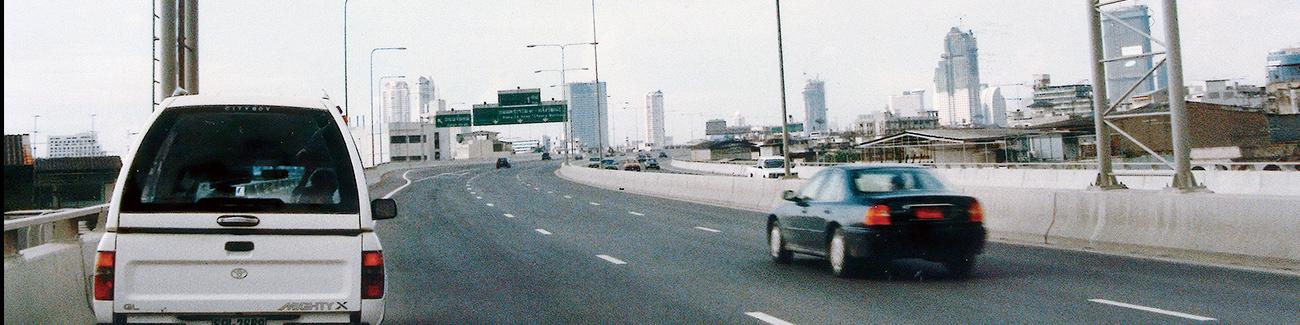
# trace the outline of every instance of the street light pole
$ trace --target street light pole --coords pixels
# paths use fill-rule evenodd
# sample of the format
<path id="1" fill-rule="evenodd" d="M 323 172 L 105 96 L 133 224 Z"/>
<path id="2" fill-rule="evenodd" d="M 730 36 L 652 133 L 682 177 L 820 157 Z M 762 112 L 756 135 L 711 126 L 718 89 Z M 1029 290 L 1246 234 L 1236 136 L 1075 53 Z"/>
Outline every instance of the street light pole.
<path id="1" fill-rule="evenodd" d="M 370 120 L 372 136 L 371 137 L 372 166 L 377 165 L 377 160 L 375 138 L 374 134 L 375 126 L 374 118 L 375 113 L 374 104 L 374 56 L 377 51 L 385 51 L 390 50 L 401 51 L 407 49 L 404 47 L 382 47 L 372 49 L 369 56 L 370 70 L 370 85 L 369 89 L 370 99 L 370 113 L 368 117 Z"/>
<path id="2" fill-rule="evenodd" d="M 784 174 L 784 178 L 792 178 L 790 163 L 789 131 L 788 122 L 789 116 L 787 112 L 787 105 L 786 88 L 784 76 L 784 65 L 781 23 L 780 4 L 780 0 L 775 0 L 776 6 L 777 29 L 778 51 L 778 56 L 781 92 L 782 138 L 782 146 Z"/>
<path id="3" fill-rule="evenodd" d="M 597 37 L 596 12 L 596 7 L 595 0 L 591 0 L 592 14 L 592 42 L 590 43 L 593 47 L 593 64 L 595 68 L 594 73 L 594 84 L 596 97 L 597 130 L 598 136 L 602 125 L 605 121 L 601 115 L 600 109 L 602 100 L 605 100 L 605 96 L 602 93 L 600 85 L 598 55 L 598 46 L 599 42 Z M 603 146 L 604 142 L 604 136 L 599 136 L 598 145 L 600 147 L 600 155 L 603 161 L 604 150 Z"/>
<path id="4" fill-rule="evenodd" d="M 349 108 L 350 101 L 349 103 L 348 70 L 348 18 L 347 11 L 348 7 L 347 5 L 349 0 L 344 0 L 343 7 L 343 46 L 344 94 L 344 116 L 348 116 L 350 111 Z"/>
<path id="5" fill-rule="evenodd" d="M 573 131 L 570 123 L 572 119 L 569 94 L 569 89 L 567 82 L 565 71 L 567 71 L 566 64 L 565 47 L 573 45 L 596 45 L 593 43 L 569 43 L 567 44 L 532 44 L 526 45 L 526 48 L 545 47 L 556 47 L 560 49 L 561 57 L 561 67 L 560 71 L 561 77 L 561 84 L 563 93 L 563 97 L 566 103 L 566 119 L 564 123 L 566 148 L 565 158 L 566 164 L 570 160 L 572 148 Z M 597 102 L 597 110 L 599 110 L 599 102 Z M 546 70 L 540 70 L 534 73 L 538 73 Z"/>

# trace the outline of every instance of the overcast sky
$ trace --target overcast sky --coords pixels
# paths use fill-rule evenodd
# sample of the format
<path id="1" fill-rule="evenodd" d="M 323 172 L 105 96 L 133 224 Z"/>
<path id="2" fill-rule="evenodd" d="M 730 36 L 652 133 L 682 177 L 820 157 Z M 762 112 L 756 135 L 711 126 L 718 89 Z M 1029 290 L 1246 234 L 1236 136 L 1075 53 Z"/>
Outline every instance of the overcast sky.
<path id="1" fill-rule="evenodd" d="M 847 126 L 855 116 L 883 109 L 889 96 L 910 89 L 933 89 L 933 73 L 946 31 L 955 26 L 974 31 L 979 43 L 981 80 L 991 84 L 1029 83 L 1032 74 L 1051 73 L 1054 82 L 1079 82 L 1088 79 L 1088 49 L 1084 3 L 1078 0 L 925 1 L 787 1 L 782 4 L 789 109 L 797 121 L 803 118 L 801 91 L 806 78 L 816 76 L 826 81 L 826 100 L 833 125 Z M 702 136 L 704 119 L 727 118 L 740 111 L 751 124 L 778 124 L 780 101 L 773 1 L 618 1 L 599 1 L 597 12 L 601 80 L 607 81 L 616 137 L 644 137 L 644 117 L 645 93 L 656 90 L 664 91 L 668 134 L 679 140 Z M 69 134 L 89 129 L 93 113 L 106 150 L 123 152 L 130 131 L 139 131 L 150 110 L 150 1 L 22 0 L 4 2 L 4 129 L 6 134 L 31 132 L 35 113 L 41 134 Z M 533 74 L 534 70 L 559 68 L 561 54 L 554 48 L 526 49 L 525 44 L 584 42 L 592 39 L 590 2 L 585 0 L 525 1 L 420 1 L 356 0 L 349 4 L 350 107 L 368 112 L 368 54 L 373 47 L 406 46 L 409 51 L 382 53 L 376 57 L 375 75 L 432 76 L 448 103 L 495 102 L 495 90 L 519 87 L 543 87 L 545 97 L 561 97 L 556 73 Z M 204 94 L 319 96 L 324 89 L 337 101 L 343 101 L 342 1 L 221 1 L 200 3 L 201 90 Z M 1267 51 L 1300 45 L 1300 0 L 1184 0 L 1179 2 L 1186 81 L 1197 85 L 1208 79 L 1232 79 L 1262 85 Z M 559 134 L 559 125 L 495 128 L 509 136 L 534 138 L 544 133 Z M 568 52 L 568 67 L 593 67 L 591 47 L 572 47 Z M 1162 36 L 1159 1 L 1136 1 L 1153 7 L 1154 34 Z M 591 80 L 591 71 L 570 72 L 569 81 Z"/>

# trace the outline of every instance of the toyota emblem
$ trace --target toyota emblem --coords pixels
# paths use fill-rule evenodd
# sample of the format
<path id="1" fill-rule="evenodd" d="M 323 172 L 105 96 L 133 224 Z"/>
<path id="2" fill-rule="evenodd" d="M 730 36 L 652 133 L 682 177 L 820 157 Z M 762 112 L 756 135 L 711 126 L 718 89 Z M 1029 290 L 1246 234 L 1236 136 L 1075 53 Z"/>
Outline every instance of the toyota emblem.
<path id="1" fill-rule="evenodd" d="M 248 274 L 247 270 L 246 270 L 242 268 L 236 268 L 231 271 L 231 274 L 232 278 L 237 279 L 242 279 L 246 278 Z"/>

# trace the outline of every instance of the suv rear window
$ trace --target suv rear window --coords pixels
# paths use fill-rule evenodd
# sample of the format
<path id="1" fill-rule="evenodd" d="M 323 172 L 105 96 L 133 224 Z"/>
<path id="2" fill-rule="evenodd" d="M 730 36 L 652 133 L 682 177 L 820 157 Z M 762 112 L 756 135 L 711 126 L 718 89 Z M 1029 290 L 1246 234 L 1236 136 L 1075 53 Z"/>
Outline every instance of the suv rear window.
<path id="1" fill-rule="evenodd" d="M 881 193 L 901 191 L 926 190 L 943 190 L 945 187 L 939 179 L 924 169 L 916 168 L 891 168 L 887 169 L 866 169 L 854 171 L 852 182 L 856 191 L 863 193 Z"/>
<path id="2" fill-rule="evenodd" d="M 766 160 L 764 160 L 759 164 L 764 168 L 782 168 L 784 164 L 784 160 L 770 159 Z"/>
<path id="3" fill-rule="evenodd" d="M 302 108 L 255 106 L 205 106 L 171 109 L 162 113 L 145 136 L 131 165 L 122 199 L 122 212 L 290 212 L 297 213 L 358 213 L 359 206 L 351 159 L 344 138 L 328 111 Z"/>

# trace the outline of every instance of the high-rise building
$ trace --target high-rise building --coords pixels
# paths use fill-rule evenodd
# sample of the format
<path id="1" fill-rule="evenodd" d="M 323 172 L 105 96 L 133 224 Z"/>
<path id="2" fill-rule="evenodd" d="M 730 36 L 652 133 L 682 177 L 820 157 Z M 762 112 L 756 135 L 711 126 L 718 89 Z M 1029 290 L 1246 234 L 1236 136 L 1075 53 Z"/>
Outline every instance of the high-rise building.
<path id="1" fill-rule="evenodd" d="M 889 105 L 888 109 L 894 114 L 901 117 L 910 116 L 924 116 L 926 111 L 925 102 L 925 89 L 913 90 L 905 91 L 900 95 L 893 95 L 889 96 Z"/>
<path id="2" fill-rule="evenodd" d="M 570 100 L 569 104 L 571 119 L 570 123 L 573 133 L 573 140 L 582 151 L 596 150 L 602 146 L 608 147 L 612 144 L 609 139 L 608 124 L 609 116 L 607 104 L 607 98 L 598 98 L 596 85 L 592 82 L 568 83 Z M 606 82 L 601 82 L 599 86 L 599 94 L 606 94 Z"/>
<path id="3" fill-rule="evenodd" d="M 1112 58 L 1140 55 L 1151 52 L 1151 40 L 1142 34 L 1150 35 L 1150 18 L 1148 6 L 1142 5 L 1135 5 L 1106 11 L 1102 18 L 1103 47 L 1105 57 Z M 1149 71 L 1153 66 L 1152 55 L 1105 63 L 1107 99 L 1113 103 Z M 1167 75 L 1163 66 L 1135 89 L 1132 94 L 1143 94 L 1167 87 Z"/>
<path id="4" fill-rule="evenodd" d="M 390 114 L 387 122 L 391 123 L 402 122 L 411 122 L 410 92 L 408 84 L 404 81 L 390 81 L 384 83 L 381 92 L 381 108 Z"/>
<path id="5" fill-rule="evenodd" d="M 649 145 L 654 148 L 662 148 L 667 145 L 665 137 L 663 92 L 658 90 L 647 94 L 646 99 L 646 111 L 647 135 L 646 139 L 650 141 Z"/>
<path id="6" fill-rule="evenodd" d="M 1266 69 L 1268 82 L 1265 88 L 1269 98 L 1266 108 L 1269 112 L 1279 114 L 1300 114 L 1300 47 L 1273 51 L 1268 54 Z"/>
<path id="7" fill-rule="evenodd" d="M 980 101 L 981 86 L 979 74 L 977 42 L 972 32 L 963 32 L 954 26 L 944 39 L 944 50 L 935 72 L 936 92 L 934 96 L 934 103 L 939 115 L 940 125 L 955 127 L 986 125 Z"/>
<path id="8" fill-rule="evenodd" d="M 981 105 L 984 115 L 986 116 L 985 125 L 1003 127 L 1007 126 L 1007 116 L 1006 101 L 1001 92 L 1001 87 L 995 86 L 982 89 L 980 98 Z"/>
<path id="9" fill-rule="evenodd" d="M 825 85 L 824 81 L 817 79 L 809 79 L 802 93 L 804 98 L 805 108 L 805 130 L 811 132 L 826 131 L 828 128 L 827 113 L 827 109 L 825 101 Z"/>
<path id="10" fill-rule="evenodd" d="M 98 143 L 96 132 L 83 132 L 78 134 L 63 136 L 49 136 L 47 140 L 47 146 L 50 158 L 86 157 L 99 156 L 104 156 L 105 153 Z"/>
<path id="11" fill-rule="evenodd" d="M 418 112 L 419 116 L 423 117 L 427 115 L 431 112 L 439 109 L 436 88 L 432 80 L 432 79 L 422 76 L 418 78 Z"/>

